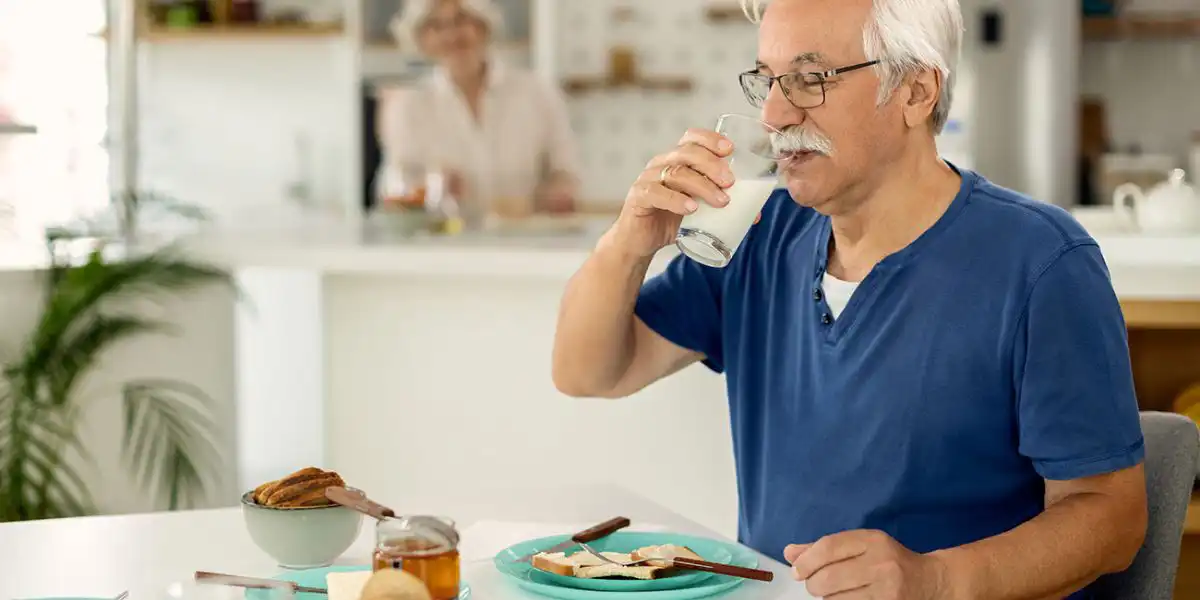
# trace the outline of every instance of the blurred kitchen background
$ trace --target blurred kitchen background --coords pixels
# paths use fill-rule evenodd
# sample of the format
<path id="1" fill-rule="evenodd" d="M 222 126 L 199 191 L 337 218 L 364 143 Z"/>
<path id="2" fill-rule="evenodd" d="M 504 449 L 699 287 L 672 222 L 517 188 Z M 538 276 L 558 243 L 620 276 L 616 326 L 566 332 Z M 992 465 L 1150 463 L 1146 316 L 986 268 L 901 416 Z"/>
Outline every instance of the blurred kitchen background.
<path id="1" fill-rule="evenodd" d="M 75 463 L 94 494 L 96 513 L 173 509 L 134 477 L 122 458 L 119 389 L 133 378 L 171 378 L 206 392 L 218 458 L 195 462 L 206 485 L 192 506 L 233 506 L 244 490 L 307 465 L 321 465 L 400 510 L 412 488 L 486 496 L 477 487 L 608 482 L 634 489 L 714 529 L 733 534 L 737 507 L 722 378 L 693 368 L 618 403 L 566 400 L 550 384 L 548 360 L 559 296 L 649 157 L 673 145 L 686 127 L 710 127 L 720 113 L 749 111 L 734 76 L 754 63 L 757 31 L 732 0 L 500 0 L 508 26 L 495 48 L 509 63 L 526 66 L 563 95 L 583 167 L 573 214 L 516 218 L 482 232 L 427 225 L 444 221 L 382 202 L 392 194 L 375 180 L 382 150 L 376 135 L 381 101 L 427 76 L 430 65 L 394 41 L 387 24 L 405 0 L 0 0 L 0 366 L 18 365 L 44 312 L 47 228 L 91 221 L 91 236 L 129 242 L 182 238 L 194 256 L 228 269 L 242 295 L 209 286 L 160 303 L 122 299 L 113 305 L 166 320 L 174 335 L 138 335 L 105 352 L 80 392 L 79 439 L 95 460 Z M 944 157 L 1000 183 L 1074 211 L 1100 242 L 1126 315 L 1141 406 L 1200 415 L 1200 200 L 1189 188 L 1200 176 L 1200 0 L 964 0 L 966 38 L 951 120 L 938 142 Z M 579 467 L 579 441 L 601 432 L 607 448 L 670 447 L 691 458 L 686 469 L 635 468 L 616 460 Z M 1200 496 L 1190 514 L 1184 560 L 1200 565 Z M 1113 193 L 1131 183 L 1147 198 L 1134 213 L 1114 208 Z M 202 225 L 159 207 L 154 197 L 208 213 Z M 1200 580 L 1180 583 L 1200 596 Z"/>
<path id="2" fill-rule="evenodd" d="M 419 57 L 398 48 L 386 26 L 404 0 L 238 0 L 255 22 L 213 23 L 212 0 L 147 0 L 137 20 L 136 61 L 127 61 L 119 30 L 120 11 L 105 11 L 104 0 L 4 0 L 0 62 L 0 117 L 6 124 L 0 143 L 5 231 L 39 236 L 42 224 L 104 203 L 124 174 L 137 177 L 137 186 L 203 206 L 227 221 L 299 208 L 345 216 L 372 206 L 379 150 L 375 134 L 377 98 L 389 88 L 402 87 L 428 70 Z M 940 141 L 945 156 L 1004 184 L 1062 206 L 1110 204 L 1115 186 L 1129 180 L 1146 186 L 1165 179 L 1173 167 L 1200 170 L 1200 8 L 1195 0 L 1071 0 L 963 0 L 968 28 L 953 120 Z M 589 210 L 613 209 L 647 158 L 672 143 L 685 127 L 710 125 L 721 112 L 747 110 L 733 76 L 753 59 L 756 32 L 733 3 L 720 0 L 502 0 L 509 29 L 499 51 L 510 60 L 534 69 L 564 91 L 583 159 L 582 204 Z M 136 66 L 136 97 L 123 93 L 121 70 Z M 136 132 L 136 144 L 121 138 Z"/>

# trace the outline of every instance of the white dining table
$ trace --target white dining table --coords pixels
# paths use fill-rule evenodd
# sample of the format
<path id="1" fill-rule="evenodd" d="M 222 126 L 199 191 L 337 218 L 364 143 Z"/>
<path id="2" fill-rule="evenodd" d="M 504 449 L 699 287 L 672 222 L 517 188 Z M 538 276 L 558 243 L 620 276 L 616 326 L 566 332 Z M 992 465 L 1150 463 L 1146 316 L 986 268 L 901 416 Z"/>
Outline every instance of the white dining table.
<path id="1" fill-rule="evenodd" d="M 110 599 L 127 590 L 130 600 L 167 600 L 171 585 L 190 581 L 197 570 L 270 578 L 284 572 L 252 542 L 245 528 L 240 507 L 219 509 L 73 518 L 0 524 L 0 600 L 74 597 Z M 608 486 L 581 486 L 554 488 L 480 491 L 465 497 L 439 497 L 435 494 L 415 494 L 403 499 L 377 499 L 402 513 L 443 515 L 453 518 L 461 531 L 462 578 L 471 588 L 471 600 L 523 600 L 541 598 L 516 586 L 495 568 L 490 558 L 510 544 L 531 538 L 572 532 L 619 515 L 631 519 L 630 530 L 657 530 L 734 541 L 629 490 Z M 748 580 L 720 597 L 730 600 L 811 599 L 803 584 L 791 578 L 788 566 L 758 552 L 760 567 L 775 572 L 775 580 L 767 583 Z M 358 539 L 334 564 L 369 565 L 374 541 L 373 521 L 365 517 Z"/>

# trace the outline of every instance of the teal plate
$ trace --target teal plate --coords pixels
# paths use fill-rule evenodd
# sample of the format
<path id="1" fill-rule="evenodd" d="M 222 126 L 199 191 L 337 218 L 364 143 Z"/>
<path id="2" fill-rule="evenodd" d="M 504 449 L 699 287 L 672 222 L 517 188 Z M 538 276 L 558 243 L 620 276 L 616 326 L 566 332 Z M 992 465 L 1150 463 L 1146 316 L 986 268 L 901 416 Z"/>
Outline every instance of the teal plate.
<path id="1" fill-rule="evenodd" d="M 526 563 L 514 562 L 520 557 L 566 540 L 568 536 L 562 535 L 531 540 L 517 544 L 503 550 L 494 557 L 494 563 L 499 571 L 519 587 L 541 595 L 564 600 L 597 600 L 603 598 L 615 598 L 631 592 L 638 592 L 639 600 L 685 600 L 710 597 L 725 592 L 742 583 L 744 579 L 715 574 L 683 571 L 683 574 L 657 580 L 627 580 L 579 579 L 543 572 Z M 598 551 L 612 551 L 627 552 L 646 545 L 674 544 L 687 546 L 706 559 L 752 568 L 759 566 L 757 555 L 742 546 L 681 534 L 624 531 L 616 533 L 590 545 Z"/>
<path id="2" fill-rule="evenodd" d="M 560 586 L 601 591 L 621 592 L 648 591 L 689 588 L 701 585 L 712 578 L 712 574 L 696 571 L 683 571 L 666 578 L 650 580 L 622 579 L 584 579 L 541 571 L 527 564 L 506 565 L 529 574 L 513 572 L 513 575 Z M 616 552 L 628 554 L 640 547 L 677 542 L 663 542 L 661 534 L 631 532 L 618 532 L 588 545 L 598 552 Z M 708 540 L 696 540 L 692 537 L 694 544 L 685 544 L 707 561 L 727 563 L 733 558 L 731 552 L 722 545 Z M 522 556 L 539 548 L 549 547 L 563 540 L 564 536 L 527 541 L 530 550 L 516 556 Z M 575 548 L 567 553 L 584 552 L 581 548 Z"/>
<path id="3" fill-rule="evenodd" d="M 354 565 L 356 566 L 334 566 L 285 572 L 271 578 L 276 580 L 293 582 L 305 587 L 327 588 L 326 575 L 332 572 L 349 572 L 371 570 L 370 566 Z M 275 600 L 268 591 L 259 589 L 247 589 L 245 593 L 246 600 Z M 294 600 L 329 600 L 325 594 L 300 593 L 293 595 Z M 464 581 L 460 586 L 459 600 L 468 600 L 471 596 L 471 589 Z"/>

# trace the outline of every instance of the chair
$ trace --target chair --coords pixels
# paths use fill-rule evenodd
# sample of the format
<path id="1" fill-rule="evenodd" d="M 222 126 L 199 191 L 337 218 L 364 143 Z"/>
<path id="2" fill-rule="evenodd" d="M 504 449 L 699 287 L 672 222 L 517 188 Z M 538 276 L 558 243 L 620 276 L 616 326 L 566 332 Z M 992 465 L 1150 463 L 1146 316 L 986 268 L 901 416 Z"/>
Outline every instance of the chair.
<path id="1" fill-rule="evenodd" d="M 1145 441 L 1145 471 L 1147 483 L 1149 521 L 1144 543 L 1131 566 L 1127 570 L 1101 577 L 1088 589 L 1099 599 L 1171 600 L 1173 596 L 1186 512 L 1200 467 L 1200 431 L 1192 420 L 1180 414 L 1145 411 L 1140 418 Z"/>

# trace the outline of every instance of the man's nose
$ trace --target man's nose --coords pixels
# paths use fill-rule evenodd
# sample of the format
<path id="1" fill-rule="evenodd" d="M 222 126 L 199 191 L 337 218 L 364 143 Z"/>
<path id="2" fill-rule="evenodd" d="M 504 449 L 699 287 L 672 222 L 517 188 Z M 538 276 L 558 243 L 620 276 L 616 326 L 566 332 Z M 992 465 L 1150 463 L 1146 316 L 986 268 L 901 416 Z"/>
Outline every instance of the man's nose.
<path id="1" fill-rule="evenodd" d="M 763 104 L 761 117 L 764 122 L 777 129 L 781 129 L 791 126 L 802 124 L 806 117 L 805 111 L 796 107 L 785 97 L 779 82 L 774 82 Z"/>

